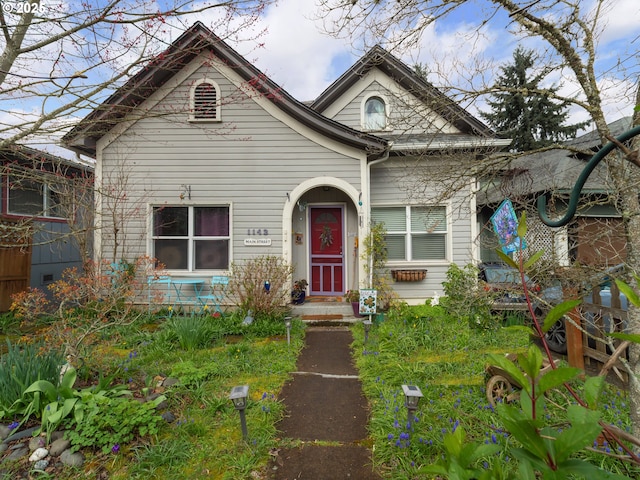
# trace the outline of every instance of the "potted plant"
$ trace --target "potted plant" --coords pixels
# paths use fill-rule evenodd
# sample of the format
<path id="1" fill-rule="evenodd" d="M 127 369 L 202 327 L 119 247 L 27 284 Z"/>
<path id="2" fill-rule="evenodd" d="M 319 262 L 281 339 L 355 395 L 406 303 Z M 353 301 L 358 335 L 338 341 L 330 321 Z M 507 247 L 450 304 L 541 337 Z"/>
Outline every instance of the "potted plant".
<path id="1" fill-rule="evenodd" d="M 354 315 L 354 316 L 359 317 L 363 317 L 359 313 L 359 306 L 360 294 L 359 290 L 348 290 L 345 295 L 345 301 L 351 303 Z"/>
<path id="2" fill-rule="evenodd" d="M 297 305 L 305 303 L 306 293 L 306 288 L 308 283 L 305 279 L 295 280 L 293 288 L 291 293 L 292 303 Z"/>

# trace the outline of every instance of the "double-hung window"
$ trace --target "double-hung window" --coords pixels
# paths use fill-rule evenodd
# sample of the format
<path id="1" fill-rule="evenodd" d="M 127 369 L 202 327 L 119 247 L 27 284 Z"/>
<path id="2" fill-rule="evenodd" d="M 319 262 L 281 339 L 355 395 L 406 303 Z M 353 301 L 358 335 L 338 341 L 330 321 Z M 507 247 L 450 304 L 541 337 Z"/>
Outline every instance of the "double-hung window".
<path id="1" fill-rule="evenodd" d="M 391 207 L 372 207 L 372 220 L 376 223 L 384 223 L 386 231 L 385 238 L 388 256 L 388 261 L 435 261 L 447 259 L 447 241 L 448 227 L 446 206 L 395 206 Z"/>
<path id="2" fill-rule="evenodd" d="M 29 179 L 10 176 L 9 178 L 8 213 L 16 215 L 56 218 L 62 218 L 62 208 L 60 196 L 50 184 Z"/>
<path id="3" fill-rule="evenodd" d="M 169 270 L 184 270 L 188 271 L 205 270 L 225 270 L 229 269 L 230 253 L 230 208 L 227 204 L 220 206 L 162 206 L 153 208 L 153 257 Z"/>

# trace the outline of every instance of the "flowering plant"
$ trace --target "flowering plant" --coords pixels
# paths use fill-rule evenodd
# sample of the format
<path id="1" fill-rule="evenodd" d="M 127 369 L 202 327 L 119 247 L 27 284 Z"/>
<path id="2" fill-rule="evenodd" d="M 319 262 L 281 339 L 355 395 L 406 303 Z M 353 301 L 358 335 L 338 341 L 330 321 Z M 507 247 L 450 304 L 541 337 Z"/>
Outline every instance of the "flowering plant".
<path id="1" fill-rule="evenodd" d="M 359 302 L 360 298 L 360 294 L 359 290 L 348 290 L 345 295 L 345 301 L 351 303 L 355 302 Z"/>
<path id="2" fill-rule="evenodd" d="M 304 303 L 304 300 L 306 296 L 306 289 L 308 282 L 304 279 L 294 281 L 293 288 L 291 294 L 292 302 L 295 304 L 300 304 Z"/>
<path id="3" fill-rule="evenodd" d="M 293 291 L 296 292 L 305 291 L 308 284 L 308 283 L 305 279 L 295 280 L 293 287 Z"/>

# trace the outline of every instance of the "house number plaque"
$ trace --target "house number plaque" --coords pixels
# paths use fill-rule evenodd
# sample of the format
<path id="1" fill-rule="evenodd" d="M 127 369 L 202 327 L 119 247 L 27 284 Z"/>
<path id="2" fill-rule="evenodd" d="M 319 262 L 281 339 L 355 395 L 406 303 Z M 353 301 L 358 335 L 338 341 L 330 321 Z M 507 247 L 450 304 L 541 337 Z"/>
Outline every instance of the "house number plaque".
<path id="1" fill-rule="evenodd" d="M 272 242 L 271 238 L 244 238 L 244 246 L 270 246 Z M 260 228 L 258 229 L 247 229 L 247 235 L 251 237 L 256 236 L 261 236 L 263 237 L 269 234 L 267 229 Z"/>

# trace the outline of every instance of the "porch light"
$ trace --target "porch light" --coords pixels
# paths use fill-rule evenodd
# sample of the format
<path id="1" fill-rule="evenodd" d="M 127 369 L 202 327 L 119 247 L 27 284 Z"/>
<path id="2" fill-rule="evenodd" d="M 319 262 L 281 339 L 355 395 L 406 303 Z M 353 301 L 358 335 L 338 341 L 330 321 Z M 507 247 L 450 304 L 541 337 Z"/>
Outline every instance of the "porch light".
<path id="1" fill-rule="evenodd" d="M 245 410 L 247 405 L 249 385 L 242 385 L 233 387 L 230 393 L 229 398 L 233 403 L 235 408 L 239 411 L 243 440 L 247 440 L 247 428 L 246 423 Z"/>
<path id="2" fill-rule="evenodd" d="M 401 385 L 405 396 L 405 405 L 408 411 L 408 423 L 412 425 L 414 418 L 414 414 L 417 409 L 418 404 L 420 399 L 423 395 L 419 387 L 412 385 Z"/>
<path id="3" fill-rule="evenodd" d="M 368 339 L 368 337 L 372 323 L 373 322 L 369 319 L 370 320 L 365 320 L 361 323 L 363 323 L 365 337 L 364 335 L 364 343 L 366 346 Z"/>

